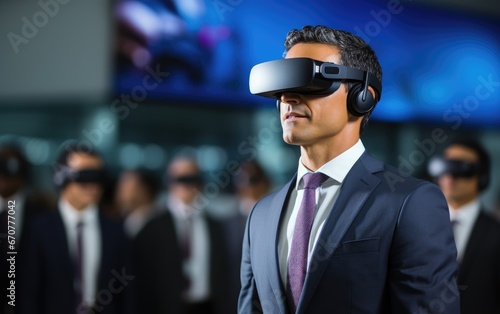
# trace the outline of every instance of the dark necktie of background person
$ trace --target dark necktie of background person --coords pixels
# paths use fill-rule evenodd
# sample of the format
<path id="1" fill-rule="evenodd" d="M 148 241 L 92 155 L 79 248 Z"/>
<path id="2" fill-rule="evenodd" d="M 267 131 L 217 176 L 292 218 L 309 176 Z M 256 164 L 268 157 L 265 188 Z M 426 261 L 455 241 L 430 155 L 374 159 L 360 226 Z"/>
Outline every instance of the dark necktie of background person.
<path id="1" fill-rule="evenodd" d="M 308 252 L 310 234 L 314 220 L 316 204 L 315 195 L 316 189 L 329 177 L 321 173 L 309 173 L 303 176 L 304 186 L 304 192 L 302 202 L 300 206 L 295 225 L 289 257 L 288 265 L 287 282 L 287 299 L 291 313 L 295 313 L 298 302 L 302 291 L 307 270 Z"/>
<path id="2" fill-rule="evenodd" d="M 77 314 L 83 303 L 84 280 L 83 261 L 84 261 L 83 238 L 84 222 L 80 220 L 77 224 L 76 250 L 75 263 L 75 276 L 74 281 L 75 285 Z"/>
<path id="3" fill-rule="evenodd" d="M 193 222 L 193 214 L 191 213 L 187 215 L 185 220 L 184 231 L 183 233 L 182 244 L 183 262 L 185 263 L 191 258 L 192 250 L 192 244 Z M 191 282 L 188 274 L 184 274 L 184 291 L 186 291 L 190 288 Z"/>

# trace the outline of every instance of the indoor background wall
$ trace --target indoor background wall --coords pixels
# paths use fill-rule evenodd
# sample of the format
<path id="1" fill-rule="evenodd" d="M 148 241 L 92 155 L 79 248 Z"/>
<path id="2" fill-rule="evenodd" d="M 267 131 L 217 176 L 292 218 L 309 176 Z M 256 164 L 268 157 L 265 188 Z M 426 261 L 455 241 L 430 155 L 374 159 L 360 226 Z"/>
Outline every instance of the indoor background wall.
<path id="1" fill-rule="evenodd" d="M 257 159 L 265 166 L 277 186 L 285 182 L 296 171 L 298 148 L 285 145 L 281 139 L 273 102 L 269 101 L 254 107 L 221 105 L 211 100 L 208 106 L 201 95 L 197 101 L 165 100 L 144 100 L 136 106 L 117 107 L 115 101 L 121 97 L 114 90 L 114 45 L 113 2 L 100 0 L 32 1 L 3 0 L 0 4 L 0 141 L 18 140 L 34 167 L 34 185 L 54 192 L 51 182 L 52 165 L 58 149 L 68 140 L 75 139 L 87 143 L 103 152 L 113 175 L 125 168 L 145 167 L 162 174 L 169 159 L 181 149 L 191 149 L 197 154 L 209 180 L 222 180 L 227 162 Z M 374 155 L 412 175 L 425 177 L 425 164 L 432 155 L 440 151 L 444 145 L 432 137 L 439 128 L 447 139 L 457 136 L 473 136 L 481 139 L 493 156 L 493 181 L 483 198 L 490 209 L 497 205 L 500 188 L 500 126 L 462 125 L 455 127 L 445 121 L 392 122 L 373 119 L 363 137 L 364 144 Z M 438 6 L 452 12 L 470 12 L 487 17 L 500 17 L 499 7 L 493 0 L 471 1 L 421 1 L 423 6 Z M 243 1 L 240 7 L 227 12 L 234 14 L 245 9 Z M 223 186 L 222 192 L 231 193 L 230 187 Z M 497 71 L 493 77 L 500 77 Z M 493 93 L 500 93 L 497 88 Z"/>

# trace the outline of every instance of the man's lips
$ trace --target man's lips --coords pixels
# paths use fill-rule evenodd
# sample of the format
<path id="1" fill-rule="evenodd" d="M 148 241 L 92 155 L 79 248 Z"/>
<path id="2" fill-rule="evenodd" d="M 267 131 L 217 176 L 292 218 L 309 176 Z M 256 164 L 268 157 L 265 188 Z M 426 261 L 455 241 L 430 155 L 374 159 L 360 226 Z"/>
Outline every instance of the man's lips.
<path id="1" fill-rule="evenodd" d="M 307 118 L 307 116 L 303 114 L 296 112 L 289 112 L 284 115 L 284 120 L 287 121 L 289 120 L 290 121 L 303 118 Z"/>

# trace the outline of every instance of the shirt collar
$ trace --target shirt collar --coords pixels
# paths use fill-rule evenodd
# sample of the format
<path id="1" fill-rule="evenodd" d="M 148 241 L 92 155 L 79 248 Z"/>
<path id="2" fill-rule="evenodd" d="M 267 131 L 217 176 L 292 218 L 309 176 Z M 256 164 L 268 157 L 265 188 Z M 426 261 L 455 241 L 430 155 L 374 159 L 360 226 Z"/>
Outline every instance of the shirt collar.
<path id="1" fill-rule="evenodd" d="M 59 206 L 60 212 L 64 221 L 65 221 L 71 225 L 75 225 L 81 221 L 85 223 L 91 223 L 98 219 L 98 211 L 96 205 L 92 204 L 88 206 L 81 210 L 75 209 L 68 201 L 61 197 L 59 201 Z"/>
<path id="2" fill-rule="evenodd" d="M 456 209 L 454 209 L 450 207 L 450 216 L 451 220 L 456 220 L 461 221 L 468 220 L 473 221 L 476 217 L 478 214 L 480 210 L 480 202 L 478 198 L 477 198 L 472 201 Z"/>
<path id="3" fill-rule="evenodd" d="M 316 172 L 320 172 L 328 176 L 329 178 L 327 182 L 332 179 L 338 183 L 341 184 L 344 180 L 350 170 L 363 153 L 366 150 L 361 140 L 358 140 L 356 144 L 351 147 L 319 168 Z M 300 189 L 303 187 L 303 183 L 302 179 L 304 175 L 311 172 L 311 171 L 304 166 L 302 162 L 302 158 L 300 158 L 298 167 L 297 176 L 296 189 Z"/>
<path id="4" fill-rule="evenodd" d="M 206 199 L 202 199 L 199 195 L 192 204 L 186 204 L 176 197 L 170 194 L 167 198 L 167 207 L 174 216 L 179 219 L 186 219 L 190 216 L 197 215 L 202 211 L 205 204 Z"/>

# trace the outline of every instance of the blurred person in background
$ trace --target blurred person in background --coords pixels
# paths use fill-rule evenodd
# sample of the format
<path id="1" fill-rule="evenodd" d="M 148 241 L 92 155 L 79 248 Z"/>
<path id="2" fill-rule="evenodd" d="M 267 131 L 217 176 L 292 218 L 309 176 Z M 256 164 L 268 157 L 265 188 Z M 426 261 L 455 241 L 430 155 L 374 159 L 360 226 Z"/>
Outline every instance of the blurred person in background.
<path id="1" fill-rule="evenodd" d="M 242 244 L 246 222 L 251 210 L 258 201 L 265 196 L 270 193 L 271 187 L 271 182 L 266 172 L 260 163 L 256 161 L 241 162 L 239 168 L 233 178 L 233 182 L 236 190 L 236 197 L 238 201 L 238 209 L 236 215 L 230 217 L 227 225 L 227 229 L 229 234 L 228 238 L 230 257 L 231 261 L 229 269 L 232 287 L 231 292 L 237 300 L 241 288 L 240 279 L 240 270 L 242 251 Z"/>
<path id="2" fill-rule="evenodd" d="M 239 206 L 237 213 L 234 217 L 230 217 L 231 221 L 228 225 L 231 236 L 229 237 L 232 257 L 235 261 L 230 266 L 237 265 L 237 272 L 239 275 L 241 259 L 241 245 L 245 231 L 245 226 L 249 213 L 257 202 L 271 192 L 271 181 L 264 169 L 257 161 L 241 162 L 239 169 L 233 179 L 234 184 L 236 188 L 236 197 L 238 198 Z M 240 286 L 238 277 L 238 287 Z"/>
<path id="3" fill-rule="evenodd" d="M 125 218 L 124 223 L 125 231 L 130 238 L 134 238 L 154 214 L 158 213 L 159 209 L 155 204 L 157 196 L 159 191 L 160 185 L 159 181 L 155 174 L 142 169 L 136 170 L 128 170 L 123 172 L 120 176 L 116 188 L 115 201 L 121 214 Z"/>
<path id="4" fill-rule="evenodd" d="M 238 282 L 239 280 L 239 269 L 241 257 L 241 247 L 247 218 L 256 203 L 265 196 L 269 194 L 271 189 L 271 182 L 267 174 L 261 165 L 257 161 L 243 162 L 233 179 L 236 190 L 236 196 L 238 200 L 239 207 L 236 215 L 230 218 L 231 222 L 228 225 L 231 237 L 229 237 L 231 250 L 231 255 L 235 257 L 237 261 Z"/>
<path id="5" fill-rule="evenodd" d="M 134 313 L 133 271 L 127 262 L 129 245 L 121 224 L 105 218 L 99 210 L 98 205 L 103 192 L 103 186 L 106 179 L 103 159 L 94 151 L 89 152 L 74 144 L 67 144 L 61 151 L 54 166 L 54 181 L 60 193 L 57 209 L 52 213 L 41 215 L 32 220 L 27 228 L 23 244 L 22 259 L 17 274 L 19 279 L 18 298 L 18 314 L 38 314 L 103 313 Z"/>
<path id="6" fill-rule="evenodd" d="M 203 182 L 202 175 L 193 156 L 182 154 L 173 159 L 167 168 L 168 193 L 167 210 L 150 221 L 137 236 L 134 245 L 134 253 L 138 274 L 139 306 L 142 313 L 172 313 L 195 314 L 214 313 L 219 314 L 236 313 L 236 299 L 230 297 L 230 283 L 228 277 L 228 264 L 229 264 L 224 225 L 210 216 L 207 208 L 208 199 L 202 195 Z"/>
<path id="7" fill-rule="evenodd" d="M 38 191 L 34 191 L 30 185 L 30 166 L 20 148 L 13 144 L 0 147 L 0 219 L 7 214 L 7 207 L 8 201 L 13 201 L 15 208 L 16 232 L 17 236 L 16 247 L 19 247 L 23 228 L 27 221 L 35 215 L 48 211 L 53 204 L 53 200 L 48 196 Z"/>
<path id="8" fill-rule="evenodd" d="M 487 211 L 480 201 L 480 195 L 488 186 L 490 179 L 490 158 L 488 153 L 478 141 L 471 139 L 458 139 L 449 143 L 440 157 L 433 158 L 428 167 L 429 173 L 434 177 L 441 188 L 448 202 L 458 255 L 457 259 L 459 263 L 458 282 L 461 299 L 461 314 L 487 314 L 500 313 L 500 223 L 492 216 Z"/>
<path id="9" fill-rule="evenodd" d="M 234 178 L 234 183 L 236 187 L 236 191 L 239 202 L 239 211 L 246 219 L 256 202 L 271 192 L 271 182 L 263 167 L 256 161 L 242 163 L 240 166 L 241 171 L 237 173 Z"/>
<path id="10" fill-rule="evenodd" d="M 30 183 L 30 165 L 19 147 L 14 142 L 0 147 L 0 258 L 0 286 L 4 292 L 9 286 L 10 279 L 8 277 L 8 273 L 10 265 L 7 261 L 7 251 L 14 251 L 19 252 L 26 223 L 38 214 L 49 211 L 52 204 L 50 197 L 41 193 L 31 190 Z M 0 314 L 7 313 L 14 313 L 15 308 L 7 304 L 12 299 L 6 298 L 6 293 L 0 294 Z M 9 248 L 9 233 L 15 241 L 14 248 Z M 8 226 L 10 226 L 10 234 Z"/>

